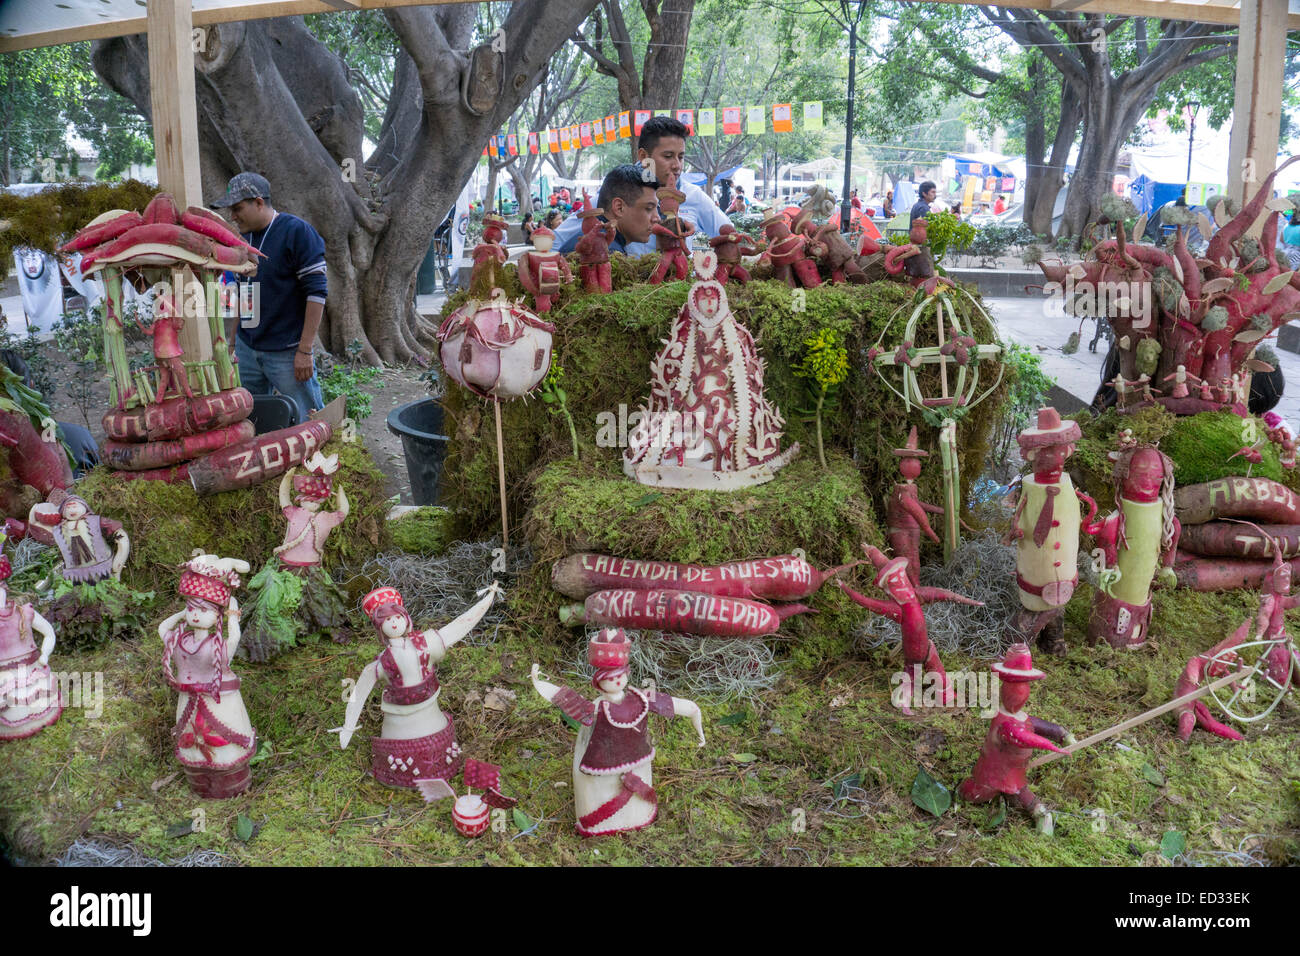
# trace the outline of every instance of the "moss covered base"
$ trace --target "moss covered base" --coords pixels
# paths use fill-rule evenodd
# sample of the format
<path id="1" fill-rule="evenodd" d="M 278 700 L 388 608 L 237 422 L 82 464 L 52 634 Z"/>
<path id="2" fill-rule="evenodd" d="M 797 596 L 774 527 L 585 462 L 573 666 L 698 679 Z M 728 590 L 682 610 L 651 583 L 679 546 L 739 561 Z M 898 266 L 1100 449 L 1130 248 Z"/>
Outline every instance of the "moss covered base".
<path id="1" fill-rule="evenodd" d="M 784 673 L 777 686 L 754 701 L 701 698 L 708 744 L 701 750 L 687 721 L 660 722 L 654 729 L 660 818 L 649 830 L 593 844 L 574 835 L 570 779 L 574 732 L 527 684 L 532 661 L 577 687 L 583 681 L 565 673 L 570 649 L 540 644 L 532 630 L 515 619 L 490 646 L 456 646 L 439 667 L 445 709 L 454 716 L 464 753 L 503 765 L 503 788 L 540 827 L 524 837 L 508 814 L 506 829 L 467 842 L 452 830 L 448 801 L 426 805 L 417 794 L 396 793 L 370 780 L 367 736 L 382 720 L 374 698 L 363 713 L 361 731 L 345 752 L 329 729 L 342 723 L 341 681 L 354 677 L 379 646 L 304 648 L 266 665 L 240 664 L 244 698 L 264 745 L 253 765 L 251 789 L 235 799 L 207 805 L 204 831 L 171 836 L 191 822 L 195 801 L 171 755 L 175 696 L 162 681 L 157 635 L 105 645 L 92 653 L 54 656 L 54 668 L 105 674 L 103 712 L 70 707 L 59 722 L 31 740 L 0 746 L 0 827 L 8 852 L 34 862 L 53 859 L 78 837 L 101 838 L 168 860 L 208 847 L 244 864 L 327 865 L 438 863 L 715 865 L 724 864 L 1161 865 L 1160 840 L 1168 830 L 1185 835 L 1188 859 L 1215 865 L 1240 848 L 1273 863 L 1294 862 L 1300 850 L 1296 822 L 1300 713 L 1290 701 L 1238 745 L 1196 735 L 1189 746 L 1177 742 L 1171 720 L 1159 718 L 1105 743 L 1031 773 L 1031 786 L 1057 813 L 1055 838 L 1042 838 L 1013 806 L 998 825 L 998 808 L 957 803 L 938 820 L 919 810 L 909 798 L 919 765 L 953 791 L 973 766 L 988 725 L 975 708 L 903 719 L 889 705 L 890 678 L 899 662 L 885 650 L 802 663 L 783 646 Z M 1255 607 L 1250 595 L 1159 594 L 1149 646 L 1124 652 L 1082 646 L 1089 594 L 1084 586 L 1067 617 L 1068 659 L 1036 661 L 1050 676 L 1035 685 L 1029 711 L 1085 736 L 1168 700 L 1184 660 L 1227 633 Z M 987 663 L 951 653 L 944 658 L 950 674 L 987 673 Z M 804 623 L 814 640 L 832 639 L 825 613 Z M 261 828 L 247 843 L 234 835 L 239 813 Z M 855 583 L 867 589 L 865 568 Z"/>

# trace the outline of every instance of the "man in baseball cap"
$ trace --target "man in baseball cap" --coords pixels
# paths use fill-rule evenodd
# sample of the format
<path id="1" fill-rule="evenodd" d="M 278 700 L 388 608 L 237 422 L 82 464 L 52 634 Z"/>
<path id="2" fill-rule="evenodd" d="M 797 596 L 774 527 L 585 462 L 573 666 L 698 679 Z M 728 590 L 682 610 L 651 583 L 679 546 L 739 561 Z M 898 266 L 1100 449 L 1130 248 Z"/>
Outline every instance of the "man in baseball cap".
<path id="1" fill-rule="evenodd" d="M 323 313 L 327 287 L 324 239 L 311 225 L 298 217 L 273 209 L 269 181 L 255 172 L 242 172 L 230 179 L 225 195 L 210 204 L 215 209 L 226 209 L 245 240 L 264 254 L 254 275 L 240 278 L 238 333 L 227 327 L 227 338 L 234 337 L 242 385 L 255 395 L 277 392 L 297 402 L 301 422 L 310 411 L 323 407 L 323 397 L 314 371 L 313 348 Z M 229 273 L 226 281 L 236 281 Z"/>

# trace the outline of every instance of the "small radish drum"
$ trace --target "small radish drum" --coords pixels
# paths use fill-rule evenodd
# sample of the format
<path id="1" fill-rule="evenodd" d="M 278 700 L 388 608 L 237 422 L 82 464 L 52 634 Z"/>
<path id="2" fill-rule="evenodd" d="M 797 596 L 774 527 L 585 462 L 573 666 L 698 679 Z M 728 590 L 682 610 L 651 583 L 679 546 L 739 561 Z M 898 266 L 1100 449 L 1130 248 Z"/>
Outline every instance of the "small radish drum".
<path id="1" fill-rule="evenodd" d="M 439 330 L 441 361 L 448 374 L 461 385 L 484 397 L 507 400 L 526 395 L 540 384 L 550 368 L 554 327 L 524 307 L 499 295 L 488 301 L 472 299 L 449 315 Z"/>

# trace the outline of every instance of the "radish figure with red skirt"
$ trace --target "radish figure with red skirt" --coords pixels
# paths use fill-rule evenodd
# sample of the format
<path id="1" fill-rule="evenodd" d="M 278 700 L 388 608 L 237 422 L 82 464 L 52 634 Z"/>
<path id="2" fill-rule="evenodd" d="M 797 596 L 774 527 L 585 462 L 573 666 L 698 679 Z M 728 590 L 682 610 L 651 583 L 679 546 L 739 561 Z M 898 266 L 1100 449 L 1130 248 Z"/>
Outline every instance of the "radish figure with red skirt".
<path id="1" fill-rule="evenodd" d="M 577 736 L 573 761 L 574 799 L 578 834 L 585 837 L 606 835 L 644 828 L 654 822 L 657 814 L 657 795 L 653 788 L 652 765 L 656 753 L 648 735 L 648 719 L 651 712 L 667 718 L 688 717 L 696 731 L 700 748 L 705 745 L 701 710 L 695 702 L 650 690 L 646 691 L 628 686 L 631 643 L 622 629 L 608 628 L 600 631 L 588 644 L 588 661 L 596 670 L 591 682 L 600 694 L 594 703 L 568 687 L 559 686 L 540 678 L 539 664 L 532 664 L 531 679 L 538 694 L 583 725 Z"/>
<path id="2" fill-rule="evenodd" d="M 1043 671 L 1034 668 L 1029 647 L 1024 644 L 1015 644 L 1009 648 L 1003 661 L 991 665 L 1000 680 L 1000 701 L 972 774 L 960 786 L 958 792 L 962 799 L 972 803 L 990 802 L 1001 794 L 1013 797 L 1034 819 L 1038 830 L 1049 837 L 1053 832 L 1053 816 L 1027 785 L 1027 768 L 1035 749 L 1068 754 L 1057 743 L 1070 747 L 1076 742 L 1074 736 L 1059 725 L 1028 715 L 1023 709 L 1030 696 L 1030 682 L 1047 677 Z"/>
<path id="3" fill-rule="evenodd" d="M 892 695 L 892 703 L 906 715 L 913 716 L 908 703 L 921 705 L 921 683 L 938 684 L 943 706 L 954 706 L 956 699 L 955 691 L 944 669 L 934 642 L 929 639 L 922 606 L 926 603 L 949 601 L 981 607 L 984 603 L 941 588 L 913 585 L 908 572 L 909 559 L 902 557 L 890 559 L 873 546 L 866 546 L 864 550 L 879 572 L 875 583 L 876 587 L 887 592 L 891 600 L 883 601 L 866 597 L 841 582 L 836 582 L 851 599 L 875 613 L 888 617 L 901 624 L 904 670 L 894 678 L 898 684 Z"/>

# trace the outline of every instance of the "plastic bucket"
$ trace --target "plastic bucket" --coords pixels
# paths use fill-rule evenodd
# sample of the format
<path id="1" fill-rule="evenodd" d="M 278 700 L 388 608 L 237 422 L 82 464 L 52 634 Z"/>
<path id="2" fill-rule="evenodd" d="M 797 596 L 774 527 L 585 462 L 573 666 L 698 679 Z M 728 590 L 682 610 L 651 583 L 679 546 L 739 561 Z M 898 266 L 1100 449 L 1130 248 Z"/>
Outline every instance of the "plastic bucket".
<path id="1" fill-rule="evenodd" d="M 425 398 L 408 403 L 392 410 L 386 418 L 387 428 L 402 441 L 413 498 L 415 505 L 434 505 L 438 503 L 439 491 L 438 485 L 449 439 L 440 433 L 443 428 L 444 410 L 433 398 Z"/>

